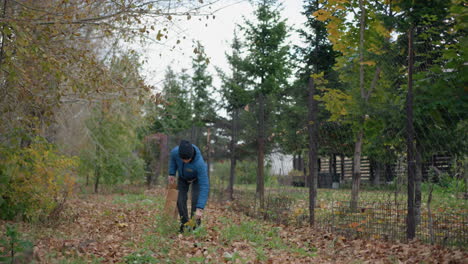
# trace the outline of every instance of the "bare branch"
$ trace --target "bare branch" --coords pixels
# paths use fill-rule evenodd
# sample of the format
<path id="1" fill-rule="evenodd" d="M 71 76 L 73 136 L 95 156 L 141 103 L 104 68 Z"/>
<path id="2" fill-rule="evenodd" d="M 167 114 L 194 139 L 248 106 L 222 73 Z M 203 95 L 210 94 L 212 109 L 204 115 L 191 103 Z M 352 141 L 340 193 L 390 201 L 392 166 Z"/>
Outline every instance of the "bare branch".
<path id="1" fill-rule="evenodd" d="M 367 102 L 372 92 L 375 88 L 380 77 L 381 69 L 381 67 L 377 65 L 373 80 L 372 81 L 370 88 L 366 94 L 365 97 L 365 101 Z"/>

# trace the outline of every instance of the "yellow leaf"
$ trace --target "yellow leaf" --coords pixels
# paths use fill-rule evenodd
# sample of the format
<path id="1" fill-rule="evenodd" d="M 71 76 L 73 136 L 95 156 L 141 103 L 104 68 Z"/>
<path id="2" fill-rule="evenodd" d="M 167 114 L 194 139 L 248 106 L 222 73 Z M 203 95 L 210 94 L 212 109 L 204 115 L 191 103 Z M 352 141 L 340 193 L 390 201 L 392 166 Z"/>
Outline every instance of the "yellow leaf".
<path id="1" fill-rule="evenodd" d="M 163 36 L 164 36 L 159 29 L 157 36 L 156 37 L 156 38 L 159 42 Z"/>
<path id="2" fill-rule="evenodd" d="M 119 223 L 116 225 L 120 228 L 123 228 L 128 227 L 128 224 L 126 223 Z"/>
<path id="3" fill-rule="evenodd" d="M 375 66 L 376 64 L 376 62 L 374 61 L 365 61 L 360 64 L 362 65 Z"/>
<path id="4" fill-rule="evenodd" d="M 194 217 L 192 217 L 188 222 L 184 224 L 184 225 L 193 229 L 196 227 L 196 221 Z"/>
<path id="5" fill-rule="evenodd" d="M 374 27 L 377 32 L 381 35 L 387 38 L 390 37 L 390 31 L 385 28 L 382 23 L 375 23 Z"/>
<path id="6" fill-rule="evenodd" d="M 318 10 L 311 14 L 318 20 L 322 22 L 332 18 L 333 17 L 331 13 L 330 12 L 326 10 L 321 9 L 319 10 Z"/>

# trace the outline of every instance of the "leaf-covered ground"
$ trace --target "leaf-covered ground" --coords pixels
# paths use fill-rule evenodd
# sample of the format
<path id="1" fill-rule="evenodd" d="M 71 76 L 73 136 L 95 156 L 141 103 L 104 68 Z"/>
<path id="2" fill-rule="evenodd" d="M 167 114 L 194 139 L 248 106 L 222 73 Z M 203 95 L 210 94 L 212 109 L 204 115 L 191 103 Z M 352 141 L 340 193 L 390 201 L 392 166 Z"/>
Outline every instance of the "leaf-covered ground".
<path id="1" fill-rule="evenodd" d="M 161 214 L 164 201 L 164 190 L 158 189 L 139 194 L 88 195 L 72 199 L 60 222 L 53 223 L 49 226 L 21 224 L 20 229 L 23 236 L 32 240 L 35 244 L 33 252 L 35 263 L 468 263 L 468 252 L 421 244 L 416 242 L 409 244 L 396 243 L 373 240 L 348 240 L 343 237 L 310 228 L 301 228 L 280 226 L 247 217 L 241 214 L 231 211 L 229 205 L 212 203 L 206 208 L 202 226 L 191 233 L 178 234 L 178 221 L 169 219 Z M 0 227 L 4 230 L 5 222 L 0 222 Z"/>

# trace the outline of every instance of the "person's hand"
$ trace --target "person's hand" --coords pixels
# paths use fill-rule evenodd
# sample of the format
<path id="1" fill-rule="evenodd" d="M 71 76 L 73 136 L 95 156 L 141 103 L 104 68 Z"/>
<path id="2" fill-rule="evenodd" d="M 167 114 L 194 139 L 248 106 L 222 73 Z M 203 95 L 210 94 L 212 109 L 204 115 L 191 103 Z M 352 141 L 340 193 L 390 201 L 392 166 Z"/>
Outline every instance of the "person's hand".
<path id="1" fill-rule="evenodd" d="M 168 177 L 168 183 L 171 185 L 176 183 L 176 177 L 171 175 L 169 176 Z"/>
<path id="2" fill-rule="evenodd" d="M 195 215 L 196 219 L 201 219 L 203 215 L 203 209 L 197 208 L 195 212 Z"/>

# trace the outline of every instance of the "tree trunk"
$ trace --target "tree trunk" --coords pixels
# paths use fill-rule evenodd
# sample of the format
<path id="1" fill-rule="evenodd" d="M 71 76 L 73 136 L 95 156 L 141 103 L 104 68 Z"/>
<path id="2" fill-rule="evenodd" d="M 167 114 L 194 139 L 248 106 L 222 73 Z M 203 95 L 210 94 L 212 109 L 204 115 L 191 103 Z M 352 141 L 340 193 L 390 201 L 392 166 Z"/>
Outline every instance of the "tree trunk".
<path id="1" fill-rule="evenodd" d="M 147 188 L 150 189 L 151 187 L 152 176 L 153 172 L 152 167 L 153 166 L 150 165 L 146 166 L 147 171 L 146 172 L 146 180 Z"/>
<path id="2" fill-rule="evenodd" d="M 162 133 L 160 140 L 160 156 L 159 160 L 161 165 L 161 174 L 159 175 L 163 175 L 168 172 L 168 160 L 169 156 L 168 141 L 168 136 L 163 134 Z"/>
<path id="3" fill-rule="evenodd" d="M 363 137 L 363 131 L 360 131 L 357 136 L 357 139 L 355 144 L 355 148 L 353 160 L 352 186 L 352 190 L 350 207 L 353 212 L 357 210 L 358 201 L 361 176 L 361 168 L 360 170 L 361 164 L 362 145 Z"/>
<path id="4" fill-rule="evenodd" d="M 94 192 L 97 193 L 98 193 L 98 190 L 101 171 L 101 151 L 99 148 L 99 146 L 96 146 L 96 150 L 97 164 L 95 164 L 95 179 Z"/>
<path id="5" fill-rule="evenodd" d="M 234 192 L 233 188 L 235 180 L 236 155 L 237 130 L 237 123 L 238 119 L 239 109 L 235 109 L 233 112 L 232 123 L 232 134 L 230 146 L 230 151 L 231 155 L 230 158 L 231 160 L 230 173 L 228 191 L 228 199 L 232 201 L 233 199 L 233 192 Z"/>
<path id="6" fill-rule="evenodd" d="M 210 140 L 211 132 L 210 128 L 207 128 L 207 162 L 207 173 L 208 179 L 210 179 L 211 155 L 211 151 Z"/>
<path id="7" fill-rule="evenodd" d="M 300 158 L 301 163 L 301 167 L 305 181 L 303 182 L 306 184 L 307 179 L 308 181 L 307 172 L 307 166 L 306 166 L 307 164 L 306 157 L 302 157 L 302 154 L 301 156 L 301 160 Z M 308 185 L 304 185 L 307 186 L 308 186 Z"/>
<path id="8" fill-rule="evenodd" d="M 101 177 L 100 174 L 99 170 L 99 166 L 97 167 L 96 168 L 96 182 L 94 184 L 94 193 L 98 193 L 99 183 L 99 178 Z"/>
<path id="9" fill-rule="evenodd" d="M 318 166 L 317 183 L 318 187 L 323 185 L 323 177 L 319 177 L 319 176 L 322 171 L 322 159 L 320 158 L 318 158 L 318 163 L 317 167 Z M 318 152 L 318 149 L 317 150 Z M 318 153 L 317 154 L 318 156 Z"/>
<path id="10" fill-rule="evenodd" d="M 202 147 L 200 146 L 199 137 L 199 127 L 195 126 L 197 125 L 192 125 L 190 137 L 190 141 L 191 143 L 197 145 L 195 146 Z"/>
<path id="11" fill-rule="evenodd" d="M 373 170 L 373 184 L 377 186 L 380 185 L 381 181 L 383 168 L 383 164 L 379 162 L 374 162 L 374 166 L 372 166 Z"/>
<path id="12" fill-rule="evenodd" d="M 361 130 L 357 133 L 357 138 L 355 144 L 355 148 L 353 158 L 352 188 L 350 207 L 352 211 L 356 211 L 357 207 L 359 192 L 361 174 L 360 171 L 361 155 L 363 136 L 363 131 Z M 366 14 L 364 6 L 364 0 L 359 0 L 360 18 L 360 29 L 359 52 L 359 65 L 360 63 L 359 72 L 359 84 L 361 97 L 362 99 L 366 98 L 366 94 L 364 88 L 364 42 L 365 22 L 365 18 Z"/>
<path id="13" fill-rule="evenodd" d="M 341 156 L 341 181 L 339 182 L 344 182 L 345 180 L 345 156 L 343 153 Z"/>
<path id="14" fill-rule="evenodd" d="M 421 220 L 421 215 L 422 195 L 421 190 L 423 167 L 421 154 L 419 150 L 419 148 L 417 148 L 415 154 L 416 167 L 415 176 L 415 204 L 414 202 L 415 208 L 415 221 L 416 225 L 419 225 Z"/>
<path id="15" fill-rule="evenodd" d="M 463 175 L 465 182 L 465 192 L 463 196 L 465 200 L 468 199 L 468 161 L 465 155 L 463 158 L 465 160 L 464 162 L 464 166 Z"/>
<path id="16" fill-rule="evenodd" d="M 383 166 L 385 166 L 385 170 L 384 174 L 385 176 L 385 180 L 386 182 L 390 182 L 394 180 L 395 178 L 394 171 L 392 169 L 392 165 L 391 165 L 387 163 Z"/>
<path id="17" fill-rule="evenodd" d="M 156 183 L 156 181 L 159 174 L 160 176 L 162 169 L 162 164 L 155 159 L 154 161 L 155 165 L 154 168 L 154 172 L 152 172 L 152 176 L 150 180 L 150 183 L 149 188 L 152 188 Z M 161 155 L 161 153 L 158 154 Z"/>
<path id="18" fill-rule="evenodd" d="M 296 155 L 294 152 L 292 161 L 293 165 L 292 163 L 293 167 L 293 170 L 297 170 L 297 160 Z"/>
<path id="19" fill-rule="evenodd" d="M 315 215 L 314 210 L 316 202 L 317 192 L 317 181 L 318 177 L 317 164 L 318 157 L 317 148 L 318 150 L 317 141 L 317 103 L 314 98 L 315 92 L 315 88 L 314 81 L 312 77 L 309 78 L 308 105 L 308 122 L 309 146 L 309 160 L 308 164 L 309 166 L 309 202 L 309 223 L 312 227 L 315 223 Z"/>
<path id="20" fill-rule="evenodd" d="M 264 137 L 265 133 L 264 120 L 265 116 L 264 115 L 264 111 L 265 105 L 264 100 L 264 96 L 261 92 L 258 98 L 259 111 L 258 112 L 258 124 L 257 147 L 258 147 L 257 154 L 258 163 L 257 172 L 257 187 L 256 192 L 260 202 L 260 209 L 264 210 L 264 158 L 265 148 Z"/>
<path id="21" fill-rule="evenodd" d="M 96 146 L 96 161 L 97 161 L 95 165 L 95 180 L 94 193 L 98 193 L 99 182 L 101 175 L 101 167 L 103 163 L 101 160 L 102 157 L 101 157 L 103 150 L 102 151 L 100 144 L 99 146 L 99 142 L 97 142 L 95 148 Z M 102 102 L 101 107 L 101 115 L 98 122 L 99 127 L 102 127 L 102 124 L 105 112 L 108 106 L 105 102 Z"/>
<path id="22" fill-rule="evenodd" d="M 149 190 L 152 186 L 153 180 L 155 173 L 155 163 L 154 158 L 155 152 L 153 151 L 155 147 L 155 145 L 153 139 L 149 139 L 145 141 L 145 148 L 149 149 L 148 152 L 149 152 L 150 160 L 147 165 L 145 169 L 146 173 L 146 179 L 147 187 Z"/>
<path id="23" fill-rule="evenodd" d="M 304 156 L 303 158 L 302 153 L 299 153 L 298 156 L 298 170 L 300 171 L 304 171 Z"/>
<path id="24" fill-rule="evenodd" d="M 406 109 L 407 113 L 407 151 L 408 173 L 408 187 L 407 191 L 408 193 L 407 201 L 408 205 L 407 212 L 407 238 L 410 240 L 414 238 L 416 229 L 415 216 L 415 168 L 414 145 L 414 138 L 413 115 L 413 96 L 412 85 L 413 63 L 413 28 L 411 27 L 408 33 L 408 82 L 407 105 Z"/>
<path id="25" fill-rule="evenodd" d="M 335 182 L 339 181 L 339 179 L 337 179 L 336 157 L 336 154 L 332 154 L 332 183 Z"/>

